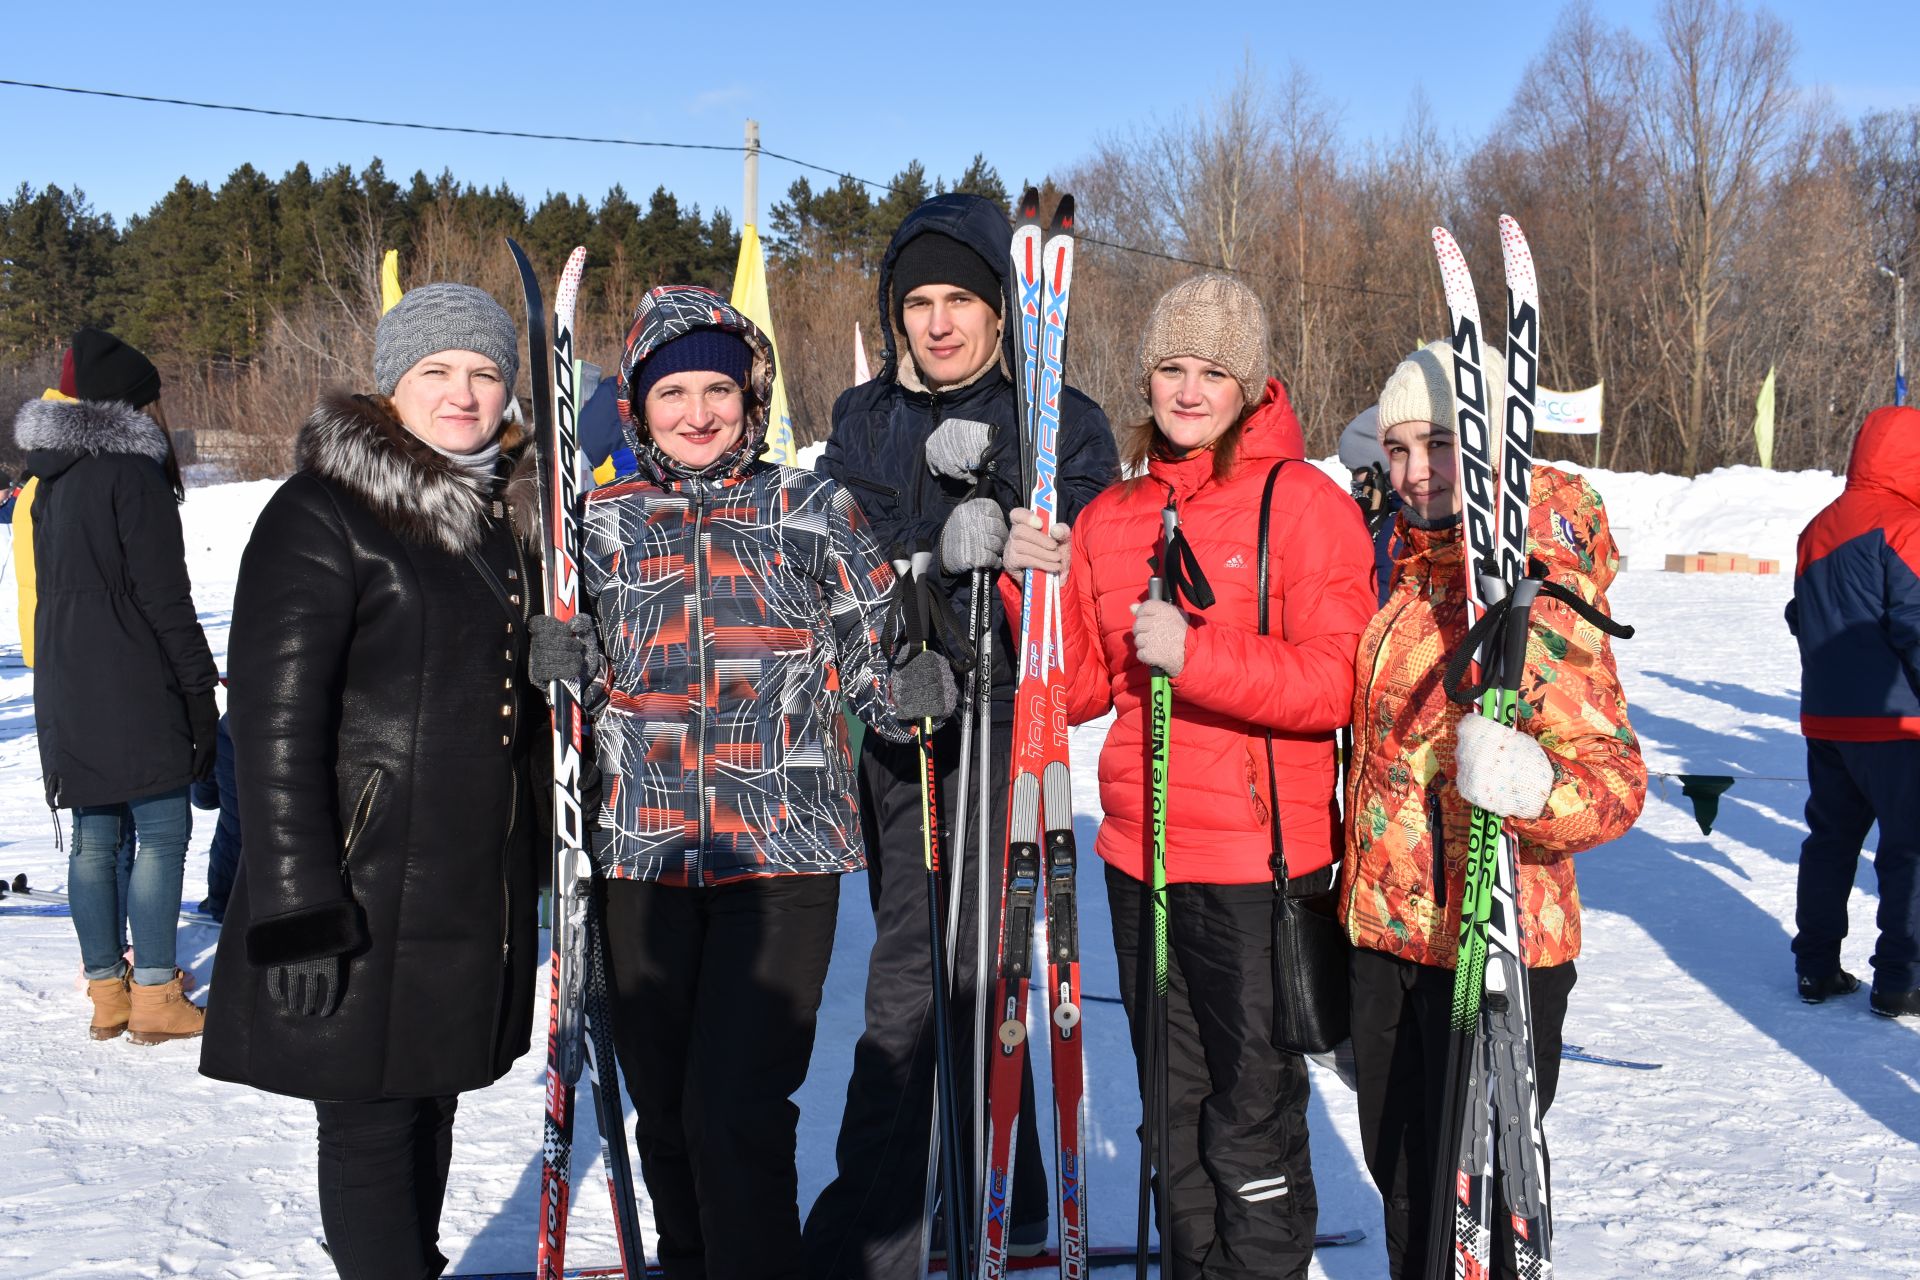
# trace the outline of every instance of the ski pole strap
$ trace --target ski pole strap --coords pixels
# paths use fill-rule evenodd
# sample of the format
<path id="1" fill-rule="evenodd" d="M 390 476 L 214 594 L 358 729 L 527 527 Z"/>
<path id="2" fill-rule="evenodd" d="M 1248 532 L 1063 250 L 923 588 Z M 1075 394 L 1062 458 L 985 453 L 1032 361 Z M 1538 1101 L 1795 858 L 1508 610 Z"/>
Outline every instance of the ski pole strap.
<path id="1" fill-rule="evenodd" d="M 1280 474 L 1288 459 L 1280 459 L 1270 470 L 1263 489 L 1258 526 L 1257 561 L 1257 597 L 1258 635 L 1269 635 L 1269 533 L 1272 498 Z M 1271 847 L 1270 869 L 1274 877 L 1276 889 L 1283 891 L 1288 876 L 1277 799 L 1277 781 L 1272 730 L 1266 728 L 1263 732 L 1266 753 L 1269 790 L 1268 803 Z"/>
<path id="2" fill-rule="evenodd" d="M 893 637 L 893 648 L 903 644 L 914 651 L 924 644 L 944 655 L 959 677 L 971 672 L 978 661 L 974 646 L 968 639 L 945 593 L 939 590 L 933 575 L 922 568 L 916 568 L 915 553 L 899 547 L 890 562 L 897 576 L 886 606 L 884 630 Z"/>
<path id="3" fill-rule="evenodd" d="M 1180 528 L 1170 485 L 1169 500 L 1163 511 L 1163 547 L 1158 567 L 1160 576 L 1164 579 L 1169 600 L 1177 604 L 1184 600 L 1201 609 L 1209 608 L 1215 601 L 1215 596 L 1195 553 L 1187 542 Z"/>
<path id="4" fill-rule="evenodd" d="M 1469 665 L 1495 635 L 1504 635 L 1510 650 L 1511 679 L 1517 689 L 1524 652 L 1524 639 L 1531 607 L 1537 597 L 1548 597 L 1568 606 L 1576 615 L 1608 636 L 1624 639 L 1633 637 L 1634 627 L 1619 623 L 1563 585 L 1544 578 L 1544 566 L 1534 560 L 1528 582 L 1538 582 L 1536 592 L 1513 592 L 1490 606 L 1473 625 L 1449 661 L 1444 674 L 1443 687 L 1450 701 L 1465 705 L 1474 704 L 1502 678 L 1495 662 L 1483 662 L 1478 680 L 1468 685 L 1467 672 Z"/>

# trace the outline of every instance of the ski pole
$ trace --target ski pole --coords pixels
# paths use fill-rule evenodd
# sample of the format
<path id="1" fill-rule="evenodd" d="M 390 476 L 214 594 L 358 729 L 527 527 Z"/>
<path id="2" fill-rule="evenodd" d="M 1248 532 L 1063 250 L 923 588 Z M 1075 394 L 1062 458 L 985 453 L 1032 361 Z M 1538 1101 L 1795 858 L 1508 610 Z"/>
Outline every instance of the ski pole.
<path id="1" fill-rule="evenodd" d="M 959 1171 L 959 1146 L 943 918 L 938 825 L 938 783 L 932 742 L 933 722 L 927 717 L 915 727 L 921 782 L 923 854 L 927 877 L 928 926 L 931 967 L 931 1012 L 935 1037 L 935 1109 L 940 1175 L 946 1205 L 945 1226 L 950 1274 L 971 1274 L 965 1224 L 972 1219 L 965 1211 L 965 1187 Z M 931 604 L 927 576 L 932 560 L 931 551 L 914 551 L 910 559 L 896 559 L 892 565 L 907 589 L 905 616 L 909 648 L 926 653 Z"/>
<path id="2" fill-rule="evenodd" d="M 1157 1222 L 1162 1252 L 1171 1257 L 1171 1216 L 1166 1166 L 1171 1150 L 1168 1087 L 1169 1028 L 1167 1007 L 1169 979 L 1166 843 L 1172 695 L 1170 681 L 1164 670 L 1154 668 L 1150 679 L 1149 747 L 1151 871 L 1149 902 L 1153 951 L 1152 978 L 1142 1039 L 1141 1080 L 1144 1113 L 1137 1232 L 1139 1280 L 1147 1280 L 1149 1201 L 1157 1189 Z M 1171 505 L 1162 510 L 1163 549 L 1159 572 L 1148 580 L 1148 600 L 1158 602 L 1170 596 L 1177 605 L 1177 577 L 1172 571 L 1172 554 L 1177 531 L 1177 514 Z"/>

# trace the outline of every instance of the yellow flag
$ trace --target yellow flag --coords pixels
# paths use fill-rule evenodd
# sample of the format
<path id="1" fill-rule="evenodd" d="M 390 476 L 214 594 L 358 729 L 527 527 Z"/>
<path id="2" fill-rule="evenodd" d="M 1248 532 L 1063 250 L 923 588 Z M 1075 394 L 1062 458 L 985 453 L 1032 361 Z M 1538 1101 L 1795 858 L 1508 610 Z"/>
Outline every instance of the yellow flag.
<path id="1" fill-rule="evenodd" d="M 742 240 L 730 304 L 754 322 L 775 349 L 775 377 L 768 419 L 766 456 L 772 461 L 787 465 L 798 465 L 798 452 L 775 338 L 771 322 L 764 253 L 754 224 L 743 225 Z"/>
<path id="2" fill-rule="evenodd" d="M 1761 467 L 1772 470 L 1775 416 L 1776 369 L 1771 366 L 1757 398 L 1754 431 Z"/>
<path id="3" fill-rule="evenodd" d="M 398 276 L 397 250 L 389 249 L 384 255 L 381 271 L 382 315 L 388 312 L 399 302 L 403 295 Z"/>

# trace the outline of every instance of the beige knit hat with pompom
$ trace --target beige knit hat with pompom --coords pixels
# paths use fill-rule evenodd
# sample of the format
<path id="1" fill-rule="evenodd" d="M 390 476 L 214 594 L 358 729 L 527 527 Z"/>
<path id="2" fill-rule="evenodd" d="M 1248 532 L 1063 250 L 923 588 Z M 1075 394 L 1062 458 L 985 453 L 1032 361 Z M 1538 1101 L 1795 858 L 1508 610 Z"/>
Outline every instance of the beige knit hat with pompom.
<path id="1" fill-rule="evenodd" d="M 1210 273 L 1193 277 L 1167 290 L 1156 302 L 1143 333 L 1139 354 L 1140 390 L 1143 398 L 1149 397 L 1149 383 L 1153 370 L 1166 360 L 1182 356 L 1195 356 L 1223 367 L 1235 378 L 1249 407 L 1263 399 L 1268 372 L 1268 328 L 1262 304 L 1250 288 L 1228 275 Z"/>

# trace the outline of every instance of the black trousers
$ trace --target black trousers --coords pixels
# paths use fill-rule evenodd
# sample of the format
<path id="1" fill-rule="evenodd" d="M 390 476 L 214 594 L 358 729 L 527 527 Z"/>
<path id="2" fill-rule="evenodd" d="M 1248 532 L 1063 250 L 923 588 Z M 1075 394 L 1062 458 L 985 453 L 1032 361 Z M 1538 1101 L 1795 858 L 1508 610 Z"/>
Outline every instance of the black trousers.
<path id="1" fill-rule="evenodd" d="M 865 997 L 865 1029 L 858 1043 L 836 1150 L 837 1173 L 808 1214 L 805 1236 L 808 1274 L 815 1280 L 897 1280 L 917 1273 L 929 1134 L 933 1114 L 934 1036 L 918 749 L 867 734 L 861 765 L 860 798 L 875 926 Z M 977 776 L 970 776 L 967 847 L 959 884 L 962 904 L 951 1008 L 956 1061 L 964 1065 L 956 1082 L 964 1138 L 963 1173 L 975 1188 L 980 1177 L 971 1160 L 971 1072 L 976 924 Z M 1015 1234 L 1049 1219 L 1052 1194 L 1042 1159 L 1030 1061 L 1023 1081 L 1011 1210 Z M 991 994 L 999 912 L 998 885 L 1004 853 L 1010 738 L 1007 724 L 995 724 L 990 772 L 988 999 Z M 952 866 L 951 838 L 958 796 L 959 730 L 956 722 L 934 736 L 945 866 Z"/>
<path id="2" fill-rule="evenodd" d="M 438 1251 L 439 1222 L 450 1165 L 451 1140 L 458 1095 L 427 1098 L 315 1103 L 318 1121 L 318 1188 L 323 1228 L 328 1249 L 341 1280 L 430 1280 L 441 1275 L 449 1260 Z"/>
<path id="3" fill-rule="evenodd" d="M 1309 1076 L 1303 1059 L 1273 1046 L 1272 918 L 1274 892 L 1270 882 L 1245 885 L 1177 884 L 1169 886 L 1168 1092 L 1172 1150 L 1167 1162 L 1172 1230 L 1170 1280 L 1303 1279 L 1311 1262 L 1318 1215 L 1308 1136 Z M 1109 865 L 1106 878 L 1122 995 L 1138 1062 L 1148 1029 L 1144 1001 L 1153 966 L 1152 947 L 1147 886 Z M 1329 875 L 1314 873 L 1299 879 L 1324 888 Z"/>
<path id="4" fill-rule="evenodd" d="M 840 878 L 836 875 L 797 875 L 738 881 L 716 887 L 686 888 L 616 879 L 605 884 L 606 925 L 617 1054 L 635 1106 L 638 1151 L 658 1230 L 660 1259 L 669 1280 L 796 1280 L 802 1273 L 795 1159 L 798 1109 L 790 1097 L 805 1080 L 835 931 Z"/>
<path id="5" fill-rule="evenodd" d="M 1366 948 L 1352 952 L 1352 1033 L 1364 1158 L 1382 1198 L 1390 1277 L 1420 1277 L 1428 1251 L 1454 977 L 1453 970 L 1421 965 Z M 1577 976 L 1573 962 L 1526 971 L 1534 1034 L 1534 1067 L 1540 1117 L 1544 1119 L 1557 1091 L 1563 1030 L 1569 995 Z M 1493 1275 L 1501 1280 L 1515 1277 L 1509 1217 L 1503 1203 L 1494 1212 Z M 1550 1159 L 1542 1169 L 1550 1188 Z"/>
<path id="6" fill-rule="evenodd" d="M 1880 830 L 1874 861 L 1879 897 L 1877 913 L 1878 939 L 1872 959 L 1874 989 L 1891 996 L 1914 989 L 1920 976 L 1920 786 L 1920 741 L 1850 742 L 1807 739 L 1807 758 L 1810 789 L 1805 811 L 1809 832 L 1800 852 L 1796 905 L 1796 934 L 1792 943 L 1798 974 L 1824 978 L 1840 971 L 1841 946 L 1848 930 L 1848 904 L 1863 843 L 1877 818 Z"/>

